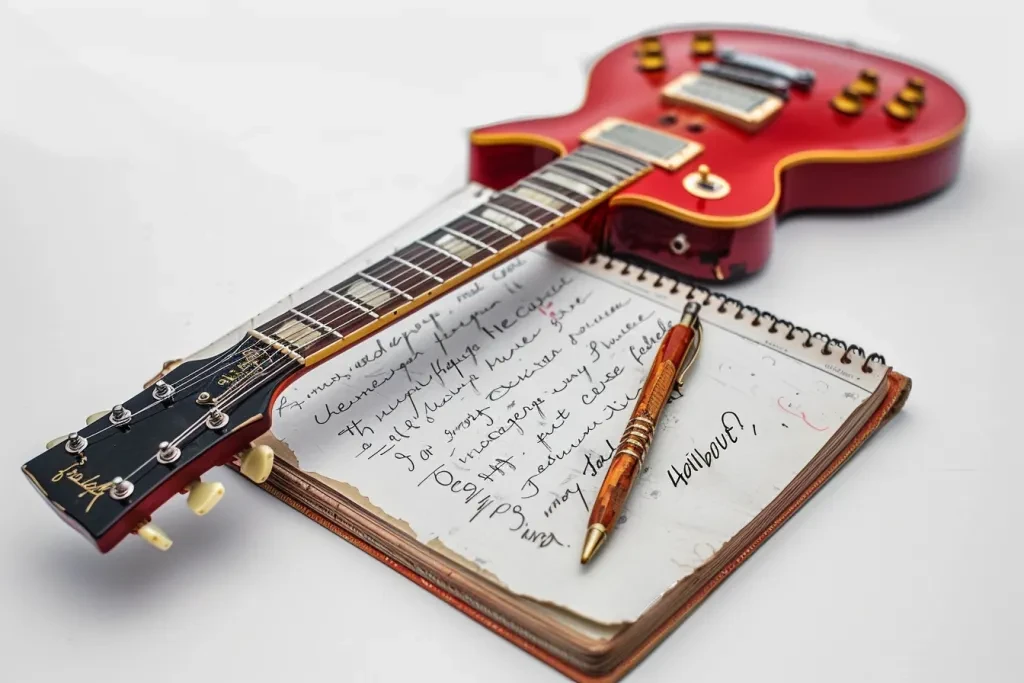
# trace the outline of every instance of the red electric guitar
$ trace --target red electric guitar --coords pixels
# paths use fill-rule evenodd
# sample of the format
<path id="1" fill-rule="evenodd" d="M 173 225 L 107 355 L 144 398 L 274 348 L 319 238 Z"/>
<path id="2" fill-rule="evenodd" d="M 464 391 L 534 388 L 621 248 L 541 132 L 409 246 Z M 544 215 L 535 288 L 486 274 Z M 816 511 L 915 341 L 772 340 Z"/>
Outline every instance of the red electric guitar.
<path id="1" fill-rule="evenodd" d="M 204 515 L 221 499 L 223 485 L 199 479 L 214 466 L 233 462 L 250 479 L 262 483 L 272 470 L 273 452 L 252 442 L 270 429 L 271 408 L 280 392 L 298 376 L 507 259 L 543 241 L 571 258 L 585 259 L 601 251 L 701 280 L 729 280 L 758 271 L 769 257 L 776 216 L 801 208 L 884 207 L 935 194 L 955 178 L 966 115 L 965 102 L 949 83 L 919 67 L 848 47 L 775 32 L 731 30 L 676 30 L 625 44 L 606 54 L 592 70 L 586 101 L 576 112 L 561 117 L 489 126 L 472 133 L 471 178 L 498 190 L 469 211 L 348 278 L 253 328 L 235 346 L 209 357 L 170 364 L 139 393 L 88 421 L 85 427 L 53 441 L 22 470 L 59 515 L 105 553 L 133 532 L 163 550 L 171 541 L 150 519 L 156 509 L 181 492 L 194 512 Z"/>

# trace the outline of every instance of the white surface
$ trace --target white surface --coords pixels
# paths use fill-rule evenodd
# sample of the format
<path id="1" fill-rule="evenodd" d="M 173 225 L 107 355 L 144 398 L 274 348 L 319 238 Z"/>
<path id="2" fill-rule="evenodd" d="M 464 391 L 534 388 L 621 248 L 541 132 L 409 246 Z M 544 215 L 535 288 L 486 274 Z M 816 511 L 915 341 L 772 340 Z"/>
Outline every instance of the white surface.
<path id="1" fill-rule="evenodd" d="M 165 360 L 197 349 L 429 205 L 466 177 L 466 129 L 493 120 L 569 110 L 583 94 L 582 62 L 627 35 L 672 22 L 724 19 L 778 25 L 857 41 L 932 65 L 964 88 L 972 109 L 961 181 L 929 203 L 876 216 L 796 217 L 780 229 L 772 262 L 760 276 L 733 289 L 738 296 L 880 352 L 916 381 L 907 409 L 628 678 L 632 680 L 909 681 L 1019 680 L 1024 603 L 1019 577 L 1020 493 L 1020 233 L 1021 94 L 1010 70 L 1021 61 L 1011 3 L 844 3 L 824 12 L 821 3 L 619 3 L 602 12 L 594 2 L 425 3 L 296 2 L 207 5 L 180 0 L 134 11 L 121 2 L 85 12 L 65 3 L 9 3 L 0 10 L 0 274 L 4 292 L 4 494 L 0 500 L 3 541 L 0 651 L 7 681 L 108 680 L 122 670 L 156 683 L 195 673 L 228 680 L 562 680 L 559 675 L 381 565 L 226 472 L 227 498 L 208 518 L 193 518 L 182 503 L 162 509 L 159 522 L 177 541 L 168 555 L 134 542 L 100 557 L 43 507 L 17 469 L 44 441 L 136 390 Z M 401 167 L 383 152 L 401 152 Z"/>

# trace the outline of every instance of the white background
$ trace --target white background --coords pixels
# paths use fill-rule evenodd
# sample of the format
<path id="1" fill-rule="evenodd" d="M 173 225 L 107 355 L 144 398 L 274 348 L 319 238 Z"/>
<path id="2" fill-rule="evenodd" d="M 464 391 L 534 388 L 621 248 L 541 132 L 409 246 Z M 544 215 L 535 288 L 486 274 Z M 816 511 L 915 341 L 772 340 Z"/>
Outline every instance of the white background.
<path id="1" fill-rule="evenodd" d="M 165 359 L 187 355 L 349 256 L 458 187 L 466 176 L 468 128 L 502 119 L 560 113 L 574 108 L 584 93 L 584 62 L 625 37 L 666 24 L 713 20 L 773 25 L 857 42 L 931 65 L 964 89 L 971 114 L 961 180 L 928 203 L 885 214 L 793 218 L 780 229 L 772 261 L 761 275 L 730 290 L 749 303 L 879 352 L 916 381 L 907 409 L 630 676 L 629 681 L 1020 681 L 1024 602 L 1020 579 L 1021 486 L 1020 394 L 1022 133 L 1019 35 L 1014 3 L 776 2 L 417 2 L 176 2 L 143 5 L 9 2 L 0 10 L 0 251 L 2 410 L 0 645 L 6 681 L 145 679 L 393 681 L 414 678 L 459 681 L 563 680 L 559 675 L 372 559 L 225 471 L 228 495 L 214 513 L 200 520 L 180 502 L 162 508 L 157 521 L 177 542 L 165 555 L 136 539 L 101 557 L 46 510 L 18 470 L 49 438 L 80 426 L 84 417 L 134 393 Z"/>

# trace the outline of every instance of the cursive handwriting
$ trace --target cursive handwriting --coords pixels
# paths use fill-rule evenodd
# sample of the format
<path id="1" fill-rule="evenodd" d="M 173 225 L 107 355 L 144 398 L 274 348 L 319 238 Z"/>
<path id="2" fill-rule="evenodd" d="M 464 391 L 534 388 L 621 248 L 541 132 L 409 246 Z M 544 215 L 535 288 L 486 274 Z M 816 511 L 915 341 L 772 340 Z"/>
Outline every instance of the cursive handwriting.
<path id="1" fill-rule="evenodd" d="M 56 483 L 65 480 L 70 482 L 83 489 L 78 498 L 92 496 L 85 509 L 86 513 L 90 512 L 96 501 L 115 485 L 112 481 L 104 482 L 99 482 L 99 475 L 94 475 L 87 480 L 79 468 L 84 462 L 78 461 L 60 470 L 51 478 L 51 482 Z"/>

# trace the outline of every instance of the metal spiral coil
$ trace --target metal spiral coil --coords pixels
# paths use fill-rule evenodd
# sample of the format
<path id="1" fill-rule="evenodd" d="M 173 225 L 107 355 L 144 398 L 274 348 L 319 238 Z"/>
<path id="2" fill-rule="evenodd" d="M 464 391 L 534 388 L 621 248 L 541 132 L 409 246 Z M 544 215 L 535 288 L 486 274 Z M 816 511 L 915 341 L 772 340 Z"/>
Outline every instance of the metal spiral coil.
<path id="1" fill-rule="evenodd" d="M 844 365 L 857 362 L 856 355 L 862 359 L 860 370 L 870 374 L 875 371 L 869 364 L 873 362 L 886 365 L 885 356 L 877 353 L 867 354 L 863 348 L 854 344 L 847 345 L 844 341 L 822 332 L 812 332 L 806 328 L 798 326 L 769 312 L 745 304 L 739 300 L 663 273 L 655 266 L 646 267 L 632 266 L 640 270 L 637 280 L 643 282 L 651 275 L 658 275 L 653 287 L 663 287 L 663 280 L 673 283 L 668 293 L 673 295 L 685 292 L 685 299 L 690 300 L 701 299 L 702 306 L 707 307 L 717 301 L 714 311 L 719 314 L 729 313 L 729 305 L 735 305 L 734 319 L 739 320 L 749 319 L 752 326 L 759 327 L 767 320 L 771 321 L 766 332 L 770 334 L 784 333 L 787 340 L 796 340 L 798 332 L 804 335 L 802 346 L 808 348 L 814 347 L 814 339 L 824 342 L 819 352 L 824 356 L 832 356 L 838 349 L 844 351 L 838 360 Z M 604 269 L 616 268 L 616 261 L 622 265 L 621 274 L 628 277 L 632 271 L 629 262 L 607 255 Z M 595 255 L 589 262 L 597 263 L 599 257 Z"/>

